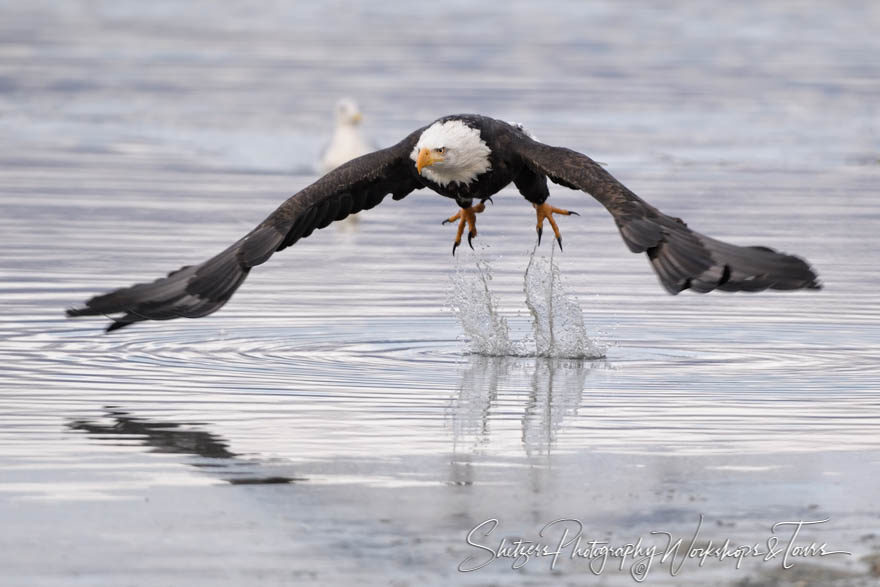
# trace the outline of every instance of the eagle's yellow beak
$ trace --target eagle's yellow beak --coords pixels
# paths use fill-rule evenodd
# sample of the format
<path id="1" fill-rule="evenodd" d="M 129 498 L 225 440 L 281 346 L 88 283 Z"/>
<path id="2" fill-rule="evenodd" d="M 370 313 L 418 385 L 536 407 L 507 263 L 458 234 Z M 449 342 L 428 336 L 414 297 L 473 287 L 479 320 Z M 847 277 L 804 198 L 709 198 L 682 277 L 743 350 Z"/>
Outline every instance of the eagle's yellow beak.
<path id="1" fill-rule="evenodd" d="M 363 120 L 363 116 L 360 112 L 356 112 L 351 116 L 350 121 L 355 124 L 359 124 Z"/>
<path id="2" fill-rule="evenodd" d="M 443 156 L 436 152 L 427 148 L 422 148 L 419 153 L 416 164 L 417 166 L 417 170 L 420 174 L 423 168 L 430 166 L 439 161 L 443 161 Z"/>

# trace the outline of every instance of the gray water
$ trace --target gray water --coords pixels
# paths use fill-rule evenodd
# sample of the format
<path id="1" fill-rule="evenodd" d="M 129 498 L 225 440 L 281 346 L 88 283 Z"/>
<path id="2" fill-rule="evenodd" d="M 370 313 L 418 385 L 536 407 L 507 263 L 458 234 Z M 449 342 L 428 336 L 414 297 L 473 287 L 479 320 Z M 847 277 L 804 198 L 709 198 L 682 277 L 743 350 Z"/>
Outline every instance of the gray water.
<path id="1" fill-rule="evenodd" d="M 880 260 L 877 235 L 880 218 L 880 10 L 874 3 L 672 3 L 652 8 L 613 2 L 553 2 L 480 5 L 466 2 L 341 4 L 118 2 L 15 2 L 0 4 L 0 577 L 2 585 L 266 585 L 633 584 L 628 566 L 591 575 L 585 562 L 533 560 L 517 572 L 506 559 L 465 575 L 456 570 L 467 557 L 486 554 L 464 542 L 469 530 L 489 518 L 502 523 L 490 538 L 536 538 L 542 525 L 562 517 L 579 519 L 587 536 L 620 545 L 662 530 L 688 539 L 704 515 L 703 538 L 740 544 L 765 543 L 774 522 L 829 519 L 804 531 L 804 537 L 853 554 L 803 558 L 783 574 L 779 560 L 690 562 L 674 577 L 667 565 L 652 567 L 649 584 L 774 584 L 795 579 L 818 585 L 871 584 L 866 557 L 879 548 L 877 496 L 880 465 Z M 607 213 L 588 196 L 555 186 L 553 204 L 582 213 L 560 220 L 566 251 L 552 253 L 558 278 L 582 312 L 584 333 L 604 351 L 585 359 L 475 355 L 450 300 L 458 275 L 488 270 L 493 313 L 507 324 L 511 341 L 536 339 L 525 276 L 531 261 L 550 271 L 550 240 L 534 251 L 534 210 L 509 189 L 480 217 L 477 253 L 463 247 L 451 258 L 450 201 L 422 191 L 362 214 L 356 225 L 330 226 L 256 269 L 225 309 L 209 318 L 145 324 L 104 336 L 102 320 L 66 320 L 62 311 L 95 294 L 205 259 L 248 231 L 282 200 L 315 179 L 313 165 L 330 132 L 332 103 L 345 94 L 359 99 L 370 137 L 383 146 L 441 115 L 469 110 L 523 123 L 543 141 L 587 152 L 648 201 L 716 238 L 777 248 L 809 258 L 826 284 L 823 292 L 667 296 L 642 256 L 629 254 Z"/>

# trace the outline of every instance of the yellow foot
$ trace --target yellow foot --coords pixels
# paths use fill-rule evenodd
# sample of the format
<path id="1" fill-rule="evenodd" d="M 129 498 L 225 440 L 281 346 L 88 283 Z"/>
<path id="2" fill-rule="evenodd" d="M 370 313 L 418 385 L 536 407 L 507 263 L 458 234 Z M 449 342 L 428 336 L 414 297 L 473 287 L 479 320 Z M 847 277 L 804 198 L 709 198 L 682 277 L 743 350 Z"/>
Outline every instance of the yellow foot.
<path id="1" fill-rule="evenodd" d="M 485 211 L 485 201 L 468 208 L 462 208 L 455 214 L 449 218 L 443 221 L 443 225 L 459 220 L 457 231 L 452 251 L 454 256 L 456 248 L 460 245 L 462 236 L 466 225 L 469 229 L 468 234 L 468 244 L 473 250 L 472 239 L 477 236 L 476 223 L 476 214 Z"/>
<path id="2" fill-rule="evenodd" d="M 537 223 L 536 228 L 538 236 L 538 244 L 540 245 L 543 228 L 543 223 L 546 218 L 548 220 L 554 232 L 557 241 L 562 251 L 562 245 L 561 234 L 552 214 L 571 215 L 580 216 L 577 212 L 556 208 L 545 202 L 541 204 L 533 204 L 536 210 L 537 218 Z"/>

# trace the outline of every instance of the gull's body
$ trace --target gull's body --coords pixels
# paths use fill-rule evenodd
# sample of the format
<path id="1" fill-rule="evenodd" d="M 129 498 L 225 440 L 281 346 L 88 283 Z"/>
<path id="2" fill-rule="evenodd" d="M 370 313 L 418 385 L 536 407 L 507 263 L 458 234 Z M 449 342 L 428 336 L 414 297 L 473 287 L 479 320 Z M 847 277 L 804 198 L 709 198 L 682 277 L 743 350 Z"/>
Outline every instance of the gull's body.
<path id="1" fill-rule="evenodd" d="M 456 201 L 462 210 L 449 220 L 460 219 L 456 246 L 467 223 L 470 238 L 476 235 L 475 214 L 483 210 L 483 202 L 512 182 L 537 211 L 539 239 L 543 220 L 548 219 L 561 245 L 561 237 L 552 214 L 570 212 L 550 207 L 548 181 L 591 194 L 610 212 L 628 248 L 634 253 L 646 253 L 664 288 L 673 295 L 687 288 L 697 292 L 814 289 L 821 288 L 816 274 L 803 259 L 762 247 L 743 247 L 719 241 L 691 230 L 681 219 L 666 215 L 634 194 L 589 157 L 565 148 L 549 146 L 531 138 L 520 126 L 478 115 L 447 116 L 417 130 L 392 147 L 376 151 L 346 163 L 288 199 L 252 231 L 219 254 L 198 265 L 185 267 L 151 283 L 139 284 L 90 299 L 83 308 L 68 310 L 70 316 L 119 314 L 107 329 L 114 330 L 138 321 L 207 316 L 224 305 L 244 280 L 252 268 L 268 260 L 272 255 L 334 221 L 375 206 L 390 194 L 395 201 L 418 189 L 427 188 Z"/>
<path id="2" fill-rule="evenodd" d="M 375 150 L 366 140 L 363 136 L 361 130 L 362 115 L 356 103 L 350 99 L 343 99 L 338 102 L 334 110 L 335 120 L 335 128 L 330 142 L 322 153 L 318 166 L 318 172 L 323 175 L 351 160 Z"/>

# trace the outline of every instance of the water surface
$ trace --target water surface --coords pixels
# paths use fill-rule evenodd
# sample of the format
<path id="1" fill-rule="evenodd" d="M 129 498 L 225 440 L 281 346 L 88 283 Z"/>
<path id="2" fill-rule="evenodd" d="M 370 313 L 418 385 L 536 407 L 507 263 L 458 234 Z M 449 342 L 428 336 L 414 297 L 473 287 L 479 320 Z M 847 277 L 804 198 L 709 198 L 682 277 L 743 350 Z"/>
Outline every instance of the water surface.
<path id="1" fill-rule="evenodd" d="M 621 544 L 660 529 L 688 537 L 703 514 L 709 539 L 761 542 L 777 520 L 830 518 L 808 536 L 854 555 L 805 560 L 824 569 L 824 585 L 869 582 L 861 557 L 878 547 L 876 495 L 880 458 L 880 258 L 879 254 L 878 10 L 854 1 L 807 11 L 798 3 L 749 3 L 710 9 L 701 2 L 640 11 L 615 3 L 513 3 L 501 9 L 405 3 L 349 9 L 240 3 L 231 13 L 200 3 L 12 3 L 0 8 L 0 449 L 0 566 L 10 585 L 231 584 L 544 584 L 552 574 L 544 560 L 514 572 L 504 560 L 463 576 L 455 568 L 475 550 L 464 542 L 467 531 L 490 517 L 502 521 L 494 536 L 535 536 L 542 525 L 561 516 L 580 519 L 589 535 Z M 706 234 L 744 244 L 765 244 L 809 258 L 826 284 L 824 291 L 750 295 L 666 296 L 643 257 L 628 253 L 607 213 L 586 195 L 555 187 L 552 201 L 583 216 L 561 220 L 566 252 L 552 254 L 567 293 L 577 298 L 587 335 L 605 347 L 604 358 L 492 357 L 470 354 L 461 324 L 448 302 L 458 271 L 475 272 L 478 258 L 491 270 L 490 292 L 515 341 L 534 337 L 524 278 L 534 247 L 533 209 L 509 189 L 479 219 L 478 251 L 451 256 L 450 202 L 422 191 L 364 213 L 357 223 L 326 228 L 255 270 L 225 309 L 209 318 L 142 324 L 105 337 L 101 320 L 66 321 L 63 310 L 101 292 L 202 260 L 244 234 L 286 197 L 315 179 L 312 167 L 329 132 L 331 106 L 339 95 L 357 96 L 367 115 L 366 131 L 383 145 L 450 111 L 475 111 L 525 123 L 540 139 L 587 152 L 640 195 Z M 665 567 L 651 572 L 652 585 L 774 580 L 779 564 L 754 562 L 738 571 L 725 561 L 690 567 L 674 579 Z M 586 566 L 578 561 L 559 565 L 552 581 L 583 585 Z M 628 575 L 608 570 L 604 584 L 633 584 Z M 547 263 L 551 243 L 544 242 L 536 262 Z"/>

